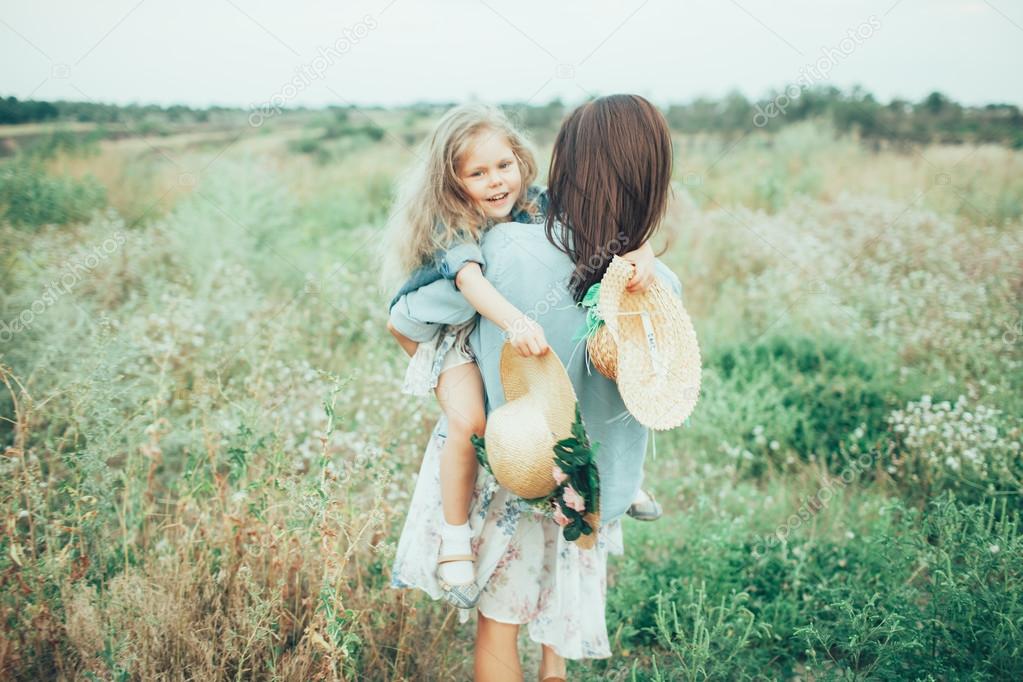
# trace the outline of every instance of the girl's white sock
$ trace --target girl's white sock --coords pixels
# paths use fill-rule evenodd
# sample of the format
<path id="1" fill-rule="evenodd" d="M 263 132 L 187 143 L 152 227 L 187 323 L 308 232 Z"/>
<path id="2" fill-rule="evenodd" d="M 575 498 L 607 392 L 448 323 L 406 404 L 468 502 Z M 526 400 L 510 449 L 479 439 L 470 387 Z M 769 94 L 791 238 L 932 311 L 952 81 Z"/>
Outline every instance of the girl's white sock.
<path id="1" fill-rule="evenodd" d="M 442 519 L 441 530 L 441 544 L 440 555 L 465 554 L 472 555 L 471 544 L 471 531 L 468 521 L 460 525 L 452 525 Z M 443 579 L 452 584 L 462 584 L 471 582 L 474 578 L 474 564 L 469 561 L 452 561 L 440 565 L 438 572 Z"/>

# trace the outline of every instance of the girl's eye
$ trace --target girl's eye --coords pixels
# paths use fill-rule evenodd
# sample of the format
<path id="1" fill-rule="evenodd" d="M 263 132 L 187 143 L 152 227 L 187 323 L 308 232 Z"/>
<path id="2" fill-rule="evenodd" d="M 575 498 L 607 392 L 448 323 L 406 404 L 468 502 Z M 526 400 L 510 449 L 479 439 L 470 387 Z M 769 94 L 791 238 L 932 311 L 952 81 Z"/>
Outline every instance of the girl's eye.
<path id="1" fill-rule="evenodd" d="M 507 162 L 503 162 L 500 166 L 503 170 L 511 166 L 513 164 L 509 161 L 505 161 Z"/>

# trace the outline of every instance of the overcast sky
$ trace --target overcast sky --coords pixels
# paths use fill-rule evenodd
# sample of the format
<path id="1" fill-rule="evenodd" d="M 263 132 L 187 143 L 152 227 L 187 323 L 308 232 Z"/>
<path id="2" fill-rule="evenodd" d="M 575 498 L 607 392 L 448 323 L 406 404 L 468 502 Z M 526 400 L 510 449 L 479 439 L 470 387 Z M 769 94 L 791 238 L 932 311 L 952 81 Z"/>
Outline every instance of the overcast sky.
<path id="1" fill-rule="evenodd" d="M 897 96 L 916 100 L 935 89 L 967 103 L 1023 102 L 1023 3 L 1018 0 L 704 0 L 683 3 L 678 0 L 498 2 L 494 0 L 385 0 L 341 2 L 258 0 L 97 0 L 93 2 L 3 1 L 0 11 L 0 95 L 26 98 L 253 107 L 271 101 L 288 105 L 360 104 L 466 100 L 546 102 L 558 96 L 571 103 L 590 95 L 637 91 L 662 104 L 739 90 L 751 98 L 802 81 L 847 87 L 858 83 L 884 100 Z"/>

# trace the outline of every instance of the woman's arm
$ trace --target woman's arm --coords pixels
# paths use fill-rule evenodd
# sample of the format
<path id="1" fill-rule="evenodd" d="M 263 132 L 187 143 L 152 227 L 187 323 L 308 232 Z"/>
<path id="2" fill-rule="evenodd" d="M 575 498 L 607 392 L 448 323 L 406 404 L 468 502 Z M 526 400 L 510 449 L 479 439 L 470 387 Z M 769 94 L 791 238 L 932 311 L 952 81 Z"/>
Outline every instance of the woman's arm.
<path id="1" fill-rule="evenodd" d="M 506 332 L 509 340 L 519 353 L 524 356 L 545 354 L 550 348 L 539 324 L 521 312 L 493 287 L 486 279 L 479 264 L 474 262 L 468 262 L 456 273 L 455 282 L 464 297 L 478 312 Z"/>

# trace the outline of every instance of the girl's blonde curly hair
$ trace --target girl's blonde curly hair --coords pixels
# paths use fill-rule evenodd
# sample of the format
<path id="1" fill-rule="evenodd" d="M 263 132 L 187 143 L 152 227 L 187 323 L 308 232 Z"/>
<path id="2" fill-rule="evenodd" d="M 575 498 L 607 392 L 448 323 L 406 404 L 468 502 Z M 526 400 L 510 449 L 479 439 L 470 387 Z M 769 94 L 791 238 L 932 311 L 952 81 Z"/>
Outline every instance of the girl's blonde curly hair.
<path id="1" fill-rule="evenodd" d="M 387 235 L 381 244 L 384 248 L 382 273 L 385 286 L 394 286 L 420 266 L 430 261 L 437 250 L 445 249 L 460 241 L 477 241 L 488 220 L 482 210 L 471 200 L 458 176 L 458 165 L 465 153 L 484 135 L 503 135 L 518 161 L 522 181 L 520 193 L 512 212 L 527 208 L 527 189 L 537 178 L 537 166 L 534 154 L 527 140 L 498 108 L 481 104 L 467 104 L 453 107 L 439 120 L 432 134 L 419 149 L 418 160 L 400 180 L 393 208 L 387 223 Z"/>

